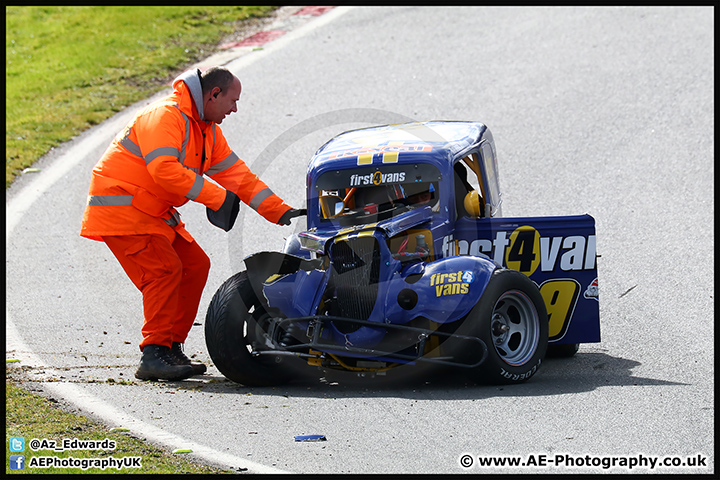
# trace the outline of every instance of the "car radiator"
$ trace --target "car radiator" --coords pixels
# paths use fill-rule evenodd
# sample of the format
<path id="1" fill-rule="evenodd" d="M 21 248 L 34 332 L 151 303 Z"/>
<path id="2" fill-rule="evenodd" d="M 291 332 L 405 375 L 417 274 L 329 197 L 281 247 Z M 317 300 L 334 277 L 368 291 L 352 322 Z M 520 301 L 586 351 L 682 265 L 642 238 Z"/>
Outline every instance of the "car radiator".
<path id="1" fill-rule="evenodd" d="M 331 278 L 328 284 L 335 308 L 333 314 L 337 316 L 361 320 L 368 320 L 377 299 L 380 274 L 380 251 L 377 239 L 373 236 L 364 236 L 342 240 L 333 244 L 330 251 L 332 265 Z"/>

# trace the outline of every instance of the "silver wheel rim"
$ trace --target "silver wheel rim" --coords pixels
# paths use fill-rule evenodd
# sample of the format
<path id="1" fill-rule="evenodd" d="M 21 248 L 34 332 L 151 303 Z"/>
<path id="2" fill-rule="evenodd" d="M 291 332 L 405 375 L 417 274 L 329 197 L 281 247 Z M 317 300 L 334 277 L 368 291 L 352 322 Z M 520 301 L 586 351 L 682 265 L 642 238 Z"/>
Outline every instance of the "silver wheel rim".
<path id="1" fill-rule="evenodd" d="M 513 290 L 504 293 L 498 300 L 493 309 L 490 327 L 493 345 L 500 358 L 509 365 L 516 366 L 525 364 L 534 354 L 537 348 L 540 333 L 539 316 L 532 301 L 523 292 Z"/>

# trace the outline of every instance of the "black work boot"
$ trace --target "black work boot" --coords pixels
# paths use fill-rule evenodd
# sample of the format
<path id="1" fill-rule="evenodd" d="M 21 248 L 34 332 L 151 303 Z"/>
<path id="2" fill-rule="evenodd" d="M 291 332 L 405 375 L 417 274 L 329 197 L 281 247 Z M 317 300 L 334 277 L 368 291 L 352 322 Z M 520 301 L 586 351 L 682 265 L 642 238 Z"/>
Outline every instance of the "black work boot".
<path id="1" fill-rule="evenodd" d="M 170 349 L 169 355 L 175 365 L 188 365 L 192 367 L 193 371 L 193 375 L 200 375 L 204 373 L 208 369 L 204 364 L 197 362 L 193 362 L 184 354 L 183 349 L 183 344 L 178 342 L 173 342 L 172 346 Z"/>
<path id="2" fill-rule="evenodd" d="M 193 375 L 193 368 L 188 365 L 179 365 L 175 364 L 169 354 L 170 348 L 165 346 L 157 345 L 146 345 L 143 350 L 141 361 L 138 369 L 135 374 L 136 378 L 142 380 L 156 380 L 160 379 L 171 380 L 181 380 L 189 377 Z"/>

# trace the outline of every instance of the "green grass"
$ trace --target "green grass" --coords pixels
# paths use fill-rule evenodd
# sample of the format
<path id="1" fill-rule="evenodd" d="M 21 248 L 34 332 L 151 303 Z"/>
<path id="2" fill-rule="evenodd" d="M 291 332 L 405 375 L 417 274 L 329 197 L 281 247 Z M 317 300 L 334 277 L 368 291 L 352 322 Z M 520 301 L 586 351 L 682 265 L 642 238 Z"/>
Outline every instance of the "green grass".
<path id="1" fill-rule="evenodd" d="M 238 29 L 242 21 L 270 13 L 275 7 L 13 7 L 6 7 L 6 189 L 18 174 L 54 147 L 68 140 L 126 107 L 168 86 L 173 77 L 197 61 L 212 54 L 221 40 Z M 14 436 L 60 441 L 64 439 L 101 440 L 107 438 L 116 442 L 116 450 L 58 452 L 25 450 L 26 463 L 33 455 L 82 458 L 125 457 L 141 457 L 142 468 L 120 470 L 124 473 L 218 473 L 222 471 L 192 463 L 185 458 L 147 444 L 132 436 L 132 432 L 111 432 L 107 427 L 83 417 L 65 412 L 55 402 L 27 391 L 11 378 L 13 370 L 22 368 L 17 363 L 7 363 L 6 368 L 6 473 L 117 473 L 115 469 L 40 469 L 10 470 L 9 437 Z"/>
<path id="2" fill-rule="evenodd" d="M 112 431 L 108 428 L 83 416 L 70 414 L 60 409 L 53 401 L 20 388 L 6 378 L 6 473 L 18 474 L 23 473 L 33 474 L 42 473 L 63 474 L 92 473 L 179 474 L 201 474 L 234 473 L 197 464 L 189 461 L 181 455 L 173 454 L 152 446 L 132 436 L 132 432 Z M 29 467 L 33 457 L 37 457 L 35 462 L 40 462 L 39 457 L 49 457 L 81 459 L 119 459 L 130 457 L 139 457 L 140 468 L 90 468 L 84 470 L 80 467 L 74 468 L 51 468 Z M 71 442 L 75 439 L 102 441 L 106 439 L 115 442 L 115 449 L 53 451 L 49 449 L 32 450 L 29 446 L 32 439 L 53 441 L 61 445 L 64 439 Z M 25 470 L 10 470 L 10 455 L 25 455 Z M 25 441 L 25 450 L 21 452 L 10 451 L 10 437 L 23 437 Z"/>
<path id="3" fill-rule="evenodd" d="M 145 7 L 112 6 L 66 7 L 30 7 L 8 6 L 6 10 L 6 189 L 23 169 L 29 167 L 52 148 L 68 140 L 126 107 L 166 87 L 172 79 L 185 68 L 216 51 L 218 43 L 226 36 L 237 30 L 240 22 L 249 18 L 269 14 L 275 7 L 226 6 L 222 7 L 163 6 Z"/>

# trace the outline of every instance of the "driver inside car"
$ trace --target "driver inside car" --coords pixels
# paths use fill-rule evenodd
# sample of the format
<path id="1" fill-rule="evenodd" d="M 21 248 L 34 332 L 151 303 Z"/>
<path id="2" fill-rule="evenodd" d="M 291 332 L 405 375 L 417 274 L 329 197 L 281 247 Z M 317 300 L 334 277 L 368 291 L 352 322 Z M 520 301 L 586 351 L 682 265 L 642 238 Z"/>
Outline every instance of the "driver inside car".
<path id="1" fill-rule="evenodd" d="M 433 212 L 437 212 L 438 205 L 435 185 L 431 182 L 411 183 L 373 186 L 367 187 L 356 187 L 345 189 L 321 191 L 319 198 L 323 218 L 330 218 L 347 216 L 376 214 L 403 207 L 416 208 L 428 205 L 433 207 Z"/>
<path id="2" fill-rule="evenodd" d="M 435 189 L 432 183 L 422 183 L 405 184 L 401 186 L 403 189 L 406 200 L 405 203 L 410 206 L 418 207 L 430 204 L 430 202 L 435 198 Z"/>
<path id="3" fill-rule="evenodd" d="M 384 206 L 389 207 L 393 206 L 393 201 L 404 197 L 400 186 L 383 185 L 363 188 L 357 190 L 354 195 L 356 208 L 362 208 L 366 214 L 376 214 L 381 209 L 380 206 Z"/>

